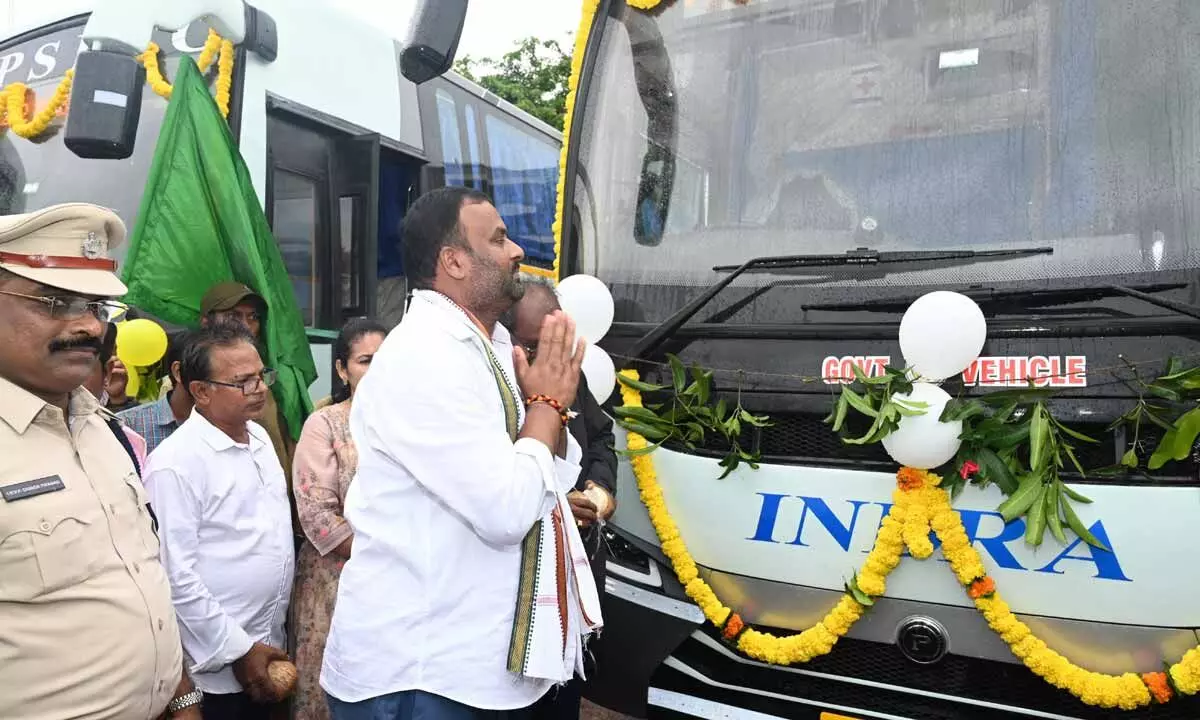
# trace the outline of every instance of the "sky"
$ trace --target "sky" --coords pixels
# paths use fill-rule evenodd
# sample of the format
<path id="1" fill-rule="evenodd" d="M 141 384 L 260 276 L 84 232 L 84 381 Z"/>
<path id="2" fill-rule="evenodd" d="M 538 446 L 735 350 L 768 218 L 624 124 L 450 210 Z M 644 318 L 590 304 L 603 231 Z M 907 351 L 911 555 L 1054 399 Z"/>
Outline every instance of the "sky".
<path id="1" fill-rule="evenodd" d="M 468 14 L 459 53 L 477 57 L 498 57 L 510 49 L 516 41 L 529 36 L 558 40 L 564 44 L 575 31 L 583 4 L 582 0 L 470 0 Z M 0 37 L 8 36 L 14 30 L 59 19 L 94 4 L 72 0 L 0 0 Z M 415 0 L 297 0 L 297 2 L 325 2 L 358 16 L 398 37 L 405 35 Z"/>

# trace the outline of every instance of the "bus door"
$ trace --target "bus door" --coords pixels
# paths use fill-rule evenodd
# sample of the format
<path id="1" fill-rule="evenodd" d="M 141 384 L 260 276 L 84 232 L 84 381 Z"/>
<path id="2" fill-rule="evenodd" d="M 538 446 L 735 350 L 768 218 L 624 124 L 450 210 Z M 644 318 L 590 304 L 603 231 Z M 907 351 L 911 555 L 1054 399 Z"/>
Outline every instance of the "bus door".
<path id="1" fill-rule="evenodd" d="M 267 215 L 287 269 L 296 300 L 305 323 L 320 376 L 310 390 L 314 400 L 328 396 L 333 375 L 331 345 L 344 321 L 357 316 L 379 316 L 390 325 L 399 320 L 404 292 L 399 259 L 399 224 L 415 193 L 419 159 L 381 147 L 380 135 L 368 133 L 353 134 L 297 114 L 272 108 L 268 115 L 268 148 Z"/>

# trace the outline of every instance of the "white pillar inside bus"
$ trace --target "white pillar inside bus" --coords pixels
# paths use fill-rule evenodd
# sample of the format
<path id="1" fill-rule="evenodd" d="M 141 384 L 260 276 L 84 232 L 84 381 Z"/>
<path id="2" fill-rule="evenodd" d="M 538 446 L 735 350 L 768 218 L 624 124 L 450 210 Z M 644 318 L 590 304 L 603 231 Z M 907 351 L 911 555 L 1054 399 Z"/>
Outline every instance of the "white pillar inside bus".
<path id="1" fill-rule="evenodd" d="M 246 10 L 243 0 L 171 0 L 167 2 L 156 2 L 144 0 L 109 0 L 97 7 L 91 14 L 82 37 L 89 48 L 133 54 L 141 53 L 150 41 L 155 27 L 170 31 L 178 30 L 197 20 L 203 20 L 225 38 L 239 44 L 245 36 Z"/>

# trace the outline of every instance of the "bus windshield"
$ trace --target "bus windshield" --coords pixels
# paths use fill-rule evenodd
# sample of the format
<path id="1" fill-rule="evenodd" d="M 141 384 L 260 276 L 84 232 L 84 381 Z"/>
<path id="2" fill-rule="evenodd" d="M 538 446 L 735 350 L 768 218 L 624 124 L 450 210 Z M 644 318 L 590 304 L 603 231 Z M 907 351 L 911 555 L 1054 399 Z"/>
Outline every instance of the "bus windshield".
<path id="1" fill-rule="evenodd" d="M 1183 270 L 1200 266 L 1200 242 L 1190 235 L 1200 169 L 1195 100 L 1200 92 L 1200 4 L 1149 0 L 1133 4 L 1062 0 L 701 0 L 669 3 L 649 14 L 614 2 L 589 78 L 575 203 L 588 203 L 591 227 L 580 230 L 579 270 L 599 275 L 623 293 L 647 292 L 649 286 L 702 287 L 721 277 L 712 268 L 770 255 L 840 253 L 862 247 L 879 250 L 1052 248 L 1053 252 L 993 261 L 950 263 L 864 277 L 820 271 L 793 272 L 804 287 L 1041 283 L 1078 282 L 1083 278 Z M 743 287 L 776 282 L 778 275 L 758 273 L 737 280 Z M 645 320 L 671 313 L 650 307 Z"/>
<path id="2" fill-rule="evenodd" d="M 44 135 L 32 140 L 21 137 L 8 128 L 0 136 L 0 214 L 29 212 L 62 202 L 88 202 L 114 209 L 131 230 L 137 213 L 167 104 L 166 100 L 156 95 L 147 85 L 144 90 L 134 155 L 124 160 L 83 159 L 71 152 L 63 143 L 64 124 L 61 116 Z M 35 33 L 12 39 L 0 51 L 0 87 L 20 81 L 33 90 L 38 111 L 47 105 L 67 70 L 71 68 L 79 51 L 86 18 L 76 18 Z M 173 34 L 156 31 L 154 40 L 162 47 L 165 62 L 161 64 L 169 79 L 177 69 L 181 51 L 199 53 L 208 29 L 196 24 L 188 30 Z M 127 246 L 114 248 L 114 257 L 122 259 Z"/>

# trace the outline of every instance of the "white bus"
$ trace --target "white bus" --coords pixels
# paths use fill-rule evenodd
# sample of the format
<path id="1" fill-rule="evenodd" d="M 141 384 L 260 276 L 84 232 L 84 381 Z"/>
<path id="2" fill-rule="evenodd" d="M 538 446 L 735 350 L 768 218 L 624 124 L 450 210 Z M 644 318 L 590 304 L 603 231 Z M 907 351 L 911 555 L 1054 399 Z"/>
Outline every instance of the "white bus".
<path id="1" fill-rule="evenodd" d="M 248 50 L 249 41 L 240 41 L 236 52 L 229 121 L 288 268 L 297 301 L 310 332 L 320 377 L 310 391 L 315 399 L 329 394 L 329 340 L 347 317 L 373 314 L 391 324 L 402 314 L 405 291 L 398 232 L 407 205 L 423 191 L 446 183 L 472 186 L 492 195 L 514 238 L 525 249 L 529 271 L 546 274 L 555 262 L 552 233 L 561 133 L 452 71 L 416 86 L 399 72 L 401 41 L 324 3 L 258 2 L 243 32 L 273 28 L 275 52 Z M 167 103 L 147 85 L 143 90 L 136 142 L 128 159 L 81 159 L 63 144 L 65 117 L 33 141 L 7 131 L 0 136 L 0 213 L 26 212 L 64 201 L 87 201 L 115 209 L 132 229 Z M 52 24 L 31 29 L 0 42 L 0 87 L 19 81 L 35 90 L 38 108 L 44 107 L 81 50 L 91 10 L 154 17 L 154 3 L 121 2 L 79 7 L 78 12 Z M 184 53 L 199 56 L 211 26 L 224 24 L 218 10 L 175 31 L 130 24 L 129 33 L 157 43 L 162 50 L 164 75 L 171 80 Z"/>
<path id="2" fill-rule="evenodd" d="M 1109 424 L 1138 404 L 1131 362 L 1150 380 L 1173 354 L 1196 364 L 1200 208 L 1200 3 L 1157 0 L 600 0 L 585 3 L 587 37 L 567 141 L 562 270 L 596 275 L 611 286 L 617 323 L 602 342 L 620 367 L 637 367 L 646 381 L 672 384 L 661 363 L 668 351 L 714 372 L 714 395 L 774 418 L 772 427 L 744 428 L 743 445 L 761 451 L 763 464 L 719 480 L 725 443 L 711 434 L 694 449 L 671 443 L 650 455 L 668 509 L 704 580 L 747 624 L 782 636 L 804 631 L 830 611 L 870 547 L 896 486 L 896 465 L 878 445 L 847 446 L 823 423 L 843 370 L 903 365 L 896 329 L 909 302 L 934 289 L 975 295 L 988 318 L 989 338 L 979 362 L 947 388 L 968 396 L 1033 379 L 1056 387 L 1052 412 L 1099 442 L 1080 445 L 1087 476 L 1063 475 L 1094 502 L 1077 509 L 1086 527 L 1103 531 L 1108 552 L 1083 544 L 1073 533 L 1029 547 L 1020 517 L 1007 524 L 996 510 L 1001 492 L 969 487 L 953 502 L 982 561 L 1012 608 L 1046 645 L 1084 669 L 1111 674 L 1160 672 L 1198 644 L 1200 576 L 1193 569 L 1200 509 L 1198 454 L 1123 478 L 1091 472 L 1116 465 L 1136 443 L 1145 456 L 1163 429 Z M 1087 705 L 1030 672 L 987 624 L 941 558 L 903 559 L 872 608 L 827 655 L 788 668 L 761 663 L 733 649 L 685 596 L 622 462 L 605 620 L 593 690 L 605 704 L 635 715 L 806 719 L 1199 718 L 1195 696 L 1128 712 Z M 706 302 L 711 290 L 754 257 L 801 256 L 741 273 Z M 928 251 L 987 251 L 992 257 L 933 258 Z M 908 263 L 874 263 L 875 253 L 906 252 Z M 1136 300 L 1112 286 L 1142 288 Z"/>

